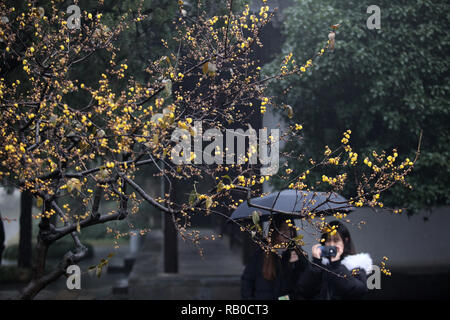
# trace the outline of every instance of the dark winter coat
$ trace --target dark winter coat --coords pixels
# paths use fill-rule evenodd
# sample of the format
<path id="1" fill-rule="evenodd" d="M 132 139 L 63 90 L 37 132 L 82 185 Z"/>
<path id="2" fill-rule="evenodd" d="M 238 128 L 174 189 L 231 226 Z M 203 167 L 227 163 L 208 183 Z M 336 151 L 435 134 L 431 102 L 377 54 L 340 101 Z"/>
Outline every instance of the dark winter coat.
<path id="1" fill-rule="evenodd" d="M 277 299 L 282 296 L 289 295 L 289 299 L 295 299 L 295 287 L 299 274 L 307 267 L 308 263 L 307 259 L 303 255 L 299 255 L 299 260 L 293 263 L 289 262 L 290 256 L 290 252 L 287 250 L 283 252 L 281 260 L 277 255 L 276 262 L 276 276 L 274 280 L 266 280 L 263 276 L 262 271 L 264 259 L 264 252 L 262 249 L 258 249 L 251 258 L 246 266 L 241 279 L 241 295 L 242 299 L 272 300 Z"/>
<path id="2" fill-rule="evenodd" d="M 367 275 L 371 273 L 372 269 L 372 261 L 369 255 L 364 253 L 347 256 L 343 259 L 331 263 L 327 258 L 318 259 L 313 257 L 314 263 L 322 267 L 321 268 L 313 264 L 309 264 L 305 271 L 301 273 L 297 281 L 296 294 L 301 296 L 306 299 L 332 300 L 351 299 L 361 299 L 368 290 L 366 282 L 367 280 Z M 335 274 L 345 276 L 345 278 L 340 277 Z"/>

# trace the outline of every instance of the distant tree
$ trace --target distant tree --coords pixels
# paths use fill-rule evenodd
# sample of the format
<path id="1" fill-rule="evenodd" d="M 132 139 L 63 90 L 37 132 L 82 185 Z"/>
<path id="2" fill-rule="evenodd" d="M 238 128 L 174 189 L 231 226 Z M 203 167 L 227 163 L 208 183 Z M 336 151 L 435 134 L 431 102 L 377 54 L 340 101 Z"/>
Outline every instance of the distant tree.
<path id="1" fill-rule="evenodd" d="M 291 52 L 299 59 L 305 59 L 320 48 L 322 41 L 322 30 L 332 24 L 342 24 L 335 36 L 335 51 L 325 59 L 323 58 L 302 77 L 294 76 L 274 83 L 270 91 L 281 102 L 292 105 L 295 111 L 294 118 L 296 122 L 305 123 L 303 140 L 286 145 L 286 151 L 301 149 L 307 157 L 316 157 L 323 152 L 319 147 L 348 128 L 354 129 L 353 140 L 354 147 L 367 152 L 373 149 L 393 149 L 412 158 L 416 151 L 420 133 L 423 129 L 421 158 L 409 180 L 413 188 L 412 192 L 395 187 L 384 195 L 385 203 L 392 206 L 405 206 L 411 209 L 417 209 L 450 203 L 450 136 L 449 131 L 450 111 L 449 52 L 450 38 L 448 27 L 450 5 L 449 1 L 393 1 L 383 0 L 375 2 L 380 9 L 380 30 L 367 28 L 367 21 L 373 12 L 367 13 L 368 7 L 374 3 L 370 1 L 348 0 L 295 0 L 293 5 L 285 10 L 282 31 L 286 39 L 281 51 L 283 56 Z M 268 73 L 276 69 L 281 56 L 265 67 Z M 303 170 L 302 164 L 294 162 L 293 167 Z M 352 190 L 355 185 L 350 182 L 346 191 Z"/>

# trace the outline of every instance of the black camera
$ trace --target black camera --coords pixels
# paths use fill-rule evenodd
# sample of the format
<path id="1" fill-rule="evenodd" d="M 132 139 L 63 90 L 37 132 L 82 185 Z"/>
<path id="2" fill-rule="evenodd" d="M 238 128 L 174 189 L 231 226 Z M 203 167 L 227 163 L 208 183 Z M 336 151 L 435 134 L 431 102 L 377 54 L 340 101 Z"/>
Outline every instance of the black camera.
<path id="1" fill-rule="evenodd" d="M 321 257 L 327 257 L 327 258 L 331 257 L 335 257 L 337 253 L 337 247 L 335 246 L 322 246 L 320 247 L 321 251 Z"/>

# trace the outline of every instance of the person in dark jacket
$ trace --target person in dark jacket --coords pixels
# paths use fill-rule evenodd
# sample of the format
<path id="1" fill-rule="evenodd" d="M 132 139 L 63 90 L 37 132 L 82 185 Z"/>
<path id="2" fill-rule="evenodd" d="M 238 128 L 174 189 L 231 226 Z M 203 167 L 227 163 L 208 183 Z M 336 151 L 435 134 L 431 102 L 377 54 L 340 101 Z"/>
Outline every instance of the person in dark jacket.
<path id="1" fill-rule="evenodd" d="M 254 254 L 246 266 L 241 279 L 241 299 L 275 300 L 281 298 L 296 299 L 295 292 L 295 286 L 298 276 L 308 263 L 305 253 L 301 252 L 297 249 L 289 249 L 285 245 L 280 259 L 279 255 L 273 252 L 266 253 L 263 249 L 259 248 Z M 287 244 L 289 240 L 296 237 L 296 231 L 287 225 L 285 218 L 277 215 L 272 221 L 269 230 L 270 245 L 274 246 Z"/>
<path id="2" fill-rule="evenodd" d="M 345 225 L 338 221 L 332 221 L 328 225 L 325 231 L 322 235 L 321 244 L 314 245 L 312 248 L 312 254 L 313 260 L 299 277 L 297 283 L 296 294 L 301 296 L 306 299 L 332 300 L 349 299 L 361 299 L 368 290 L 366 282 L 367 277 L 372 271 L 372 261 L 369 254 L 365 253 L 356 254 L 354 245 L 349 232 Z M 337 253 L 335 257 L 327 258 L 321 256 L 321 252 L 320 245 L 337 246 Z"/>

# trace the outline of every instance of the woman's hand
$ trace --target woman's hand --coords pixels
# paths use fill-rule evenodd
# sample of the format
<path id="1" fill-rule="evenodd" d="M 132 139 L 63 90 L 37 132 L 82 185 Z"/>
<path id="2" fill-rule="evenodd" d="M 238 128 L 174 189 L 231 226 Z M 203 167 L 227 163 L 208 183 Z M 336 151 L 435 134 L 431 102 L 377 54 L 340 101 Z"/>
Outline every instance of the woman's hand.
<path id="1" fill-rule="evenodd" d="M 343 246 L 339 243 L 335 243 L 335 245 L 337 249 L 337 253 L 335 257 L 331 257 L 331 262 L 334 262 L 340 260 L 340 258 L 343 252 Z"/>
<path id="2" fill-rule="evenodd" d="M 312 247 L 312 256 L 315 258 L 320 259 L 321 257 L 321 251 L 320 246 L 321 248 L 321 244 L 317 244 Z"/>

